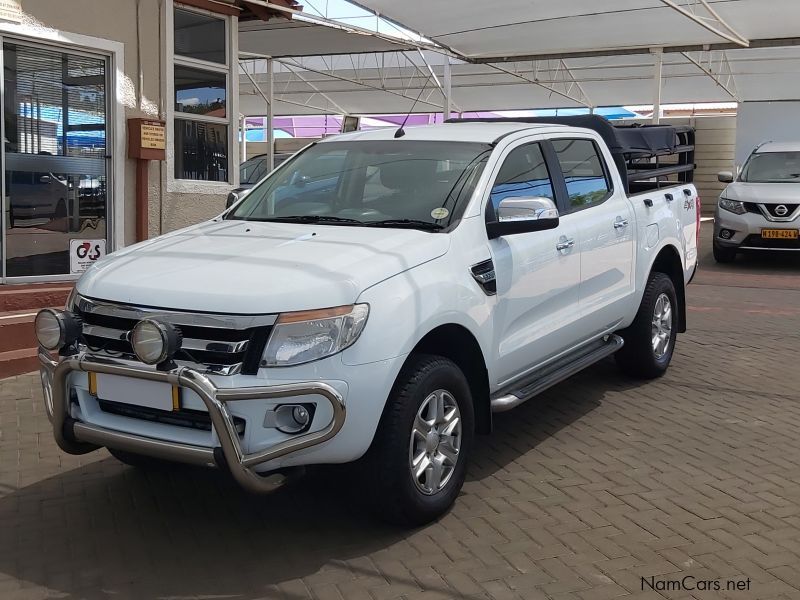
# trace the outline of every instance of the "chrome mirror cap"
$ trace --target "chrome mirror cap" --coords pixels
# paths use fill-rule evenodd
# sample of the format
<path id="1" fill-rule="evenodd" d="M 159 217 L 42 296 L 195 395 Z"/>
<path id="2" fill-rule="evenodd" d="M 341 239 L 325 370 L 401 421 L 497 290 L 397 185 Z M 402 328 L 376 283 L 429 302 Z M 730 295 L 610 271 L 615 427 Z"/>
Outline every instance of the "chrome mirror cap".
<path id="1" fill-rule="evenodd" d="M 723 171 L 718 173 L 717 177 L 719 182 L 726 183 L 730 183 L 734 181 L 734 176 L 732 172 L 728 171 Z"/>
<path id="2" fill-rule="evenodd" d="M 497 209 L 497 219 L 499 223 L 509 222 L 543 220 L 542 219 L 559 219 L 559 212 L 553 200 L 545 197 L 508 197 L 501 200 Z"/>

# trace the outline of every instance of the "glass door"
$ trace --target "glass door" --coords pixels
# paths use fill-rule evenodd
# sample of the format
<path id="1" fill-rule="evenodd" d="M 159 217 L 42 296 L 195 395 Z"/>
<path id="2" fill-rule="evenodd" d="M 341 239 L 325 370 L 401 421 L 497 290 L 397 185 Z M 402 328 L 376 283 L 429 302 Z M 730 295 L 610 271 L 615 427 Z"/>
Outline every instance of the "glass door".
<path id="1" fill-rule="evenodd" d="M 56 279 L 77 275 L 76 261 L 69 256 L 81 247 L 95 252 L 106 243 L 108 210 L 107 169 L 109 155 L 107 131 L 107 96 L 108 60 L 103 57 L 67 52 L 6 39 L 3 43 L 3 171 L 1 274 L 5 281 L 33 278 Z"/>

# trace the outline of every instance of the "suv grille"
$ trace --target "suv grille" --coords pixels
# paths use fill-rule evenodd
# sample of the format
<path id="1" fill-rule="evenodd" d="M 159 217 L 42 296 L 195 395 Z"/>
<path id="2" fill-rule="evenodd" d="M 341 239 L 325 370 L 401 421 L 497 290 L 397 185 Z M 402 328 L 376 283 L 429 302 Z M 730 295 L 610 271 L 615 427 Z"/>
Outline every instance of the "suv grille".
<path id="1" fill-rule="evenodd" d="M 182 312 L 164 309 L 132 306 L 79 297 L 74 302 L 73 311 L 83 319 L 82 345 L 94 353 L 132 360 L 137 360 L 129 340 L 129 334 L 138 321 L 145 318 L 154 318 L 177 326 L 184 337 L 181 348 L 174 358 L 177 364 L 194 368 L 202 372 L 229 375 L 240 373 L 253 375 L 257 372 L 263 351 L 276 315 L 228 315 Z"/>
<path id="2" fill-rule="evenodd" d="M 797 204 L 764 204 L 762 205 L 769 215 L 770 216 L 776 219 L 780 219 L 785 220 L 793 216 L 799 205 Z M 786 208 L 786 212 L 783 214 L 777 214 L 775 209 L 779 206 L 783 206 Z"/>

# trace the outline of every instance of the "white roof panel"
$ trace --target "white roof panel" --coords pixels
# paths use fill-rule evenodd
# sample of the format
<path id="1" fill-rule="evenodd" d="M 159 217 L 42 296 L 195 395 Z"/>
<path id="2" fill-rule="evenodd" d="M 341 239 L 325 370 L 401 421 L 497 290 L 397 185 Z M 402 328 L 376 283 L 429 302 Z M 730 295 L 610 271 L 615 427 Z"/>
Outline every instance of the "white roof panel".
<path id="1" fill-rule="evenodd" d="M 394 51 L 413 48 L 399 39 L 395 42 L 380 37 L 351 32 L 331 26 L 295 18 L 291 20 L 257 21 L 245 21 L 239 23 L 239 52 L 276 57 L 292 57 Z"/>
<path id="2" fill-rule="evenodd" d="M 708 0 L 711 11 L 695 0 L 577 0 L 555 2 L 548 0 L 506 0 L 501 3 L 466 0 L 356 0 L 359 4 L 471 59 L 482 59 L 563 54 L 728 43 L 737 35 L 750 40 L 800 37 L 800 2 L 793 0 Z"/>

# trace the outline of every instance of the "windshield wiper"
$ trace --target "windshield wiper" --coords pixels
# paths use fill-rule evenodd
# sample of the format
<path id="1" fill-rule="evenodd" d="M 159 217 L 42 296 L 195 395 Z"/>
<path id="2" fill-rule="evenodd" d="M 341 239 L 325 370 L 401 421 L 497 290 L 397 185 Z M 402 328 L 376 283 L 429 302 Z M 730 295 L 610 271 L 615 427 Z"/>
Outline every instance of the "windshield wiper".
<path id="1" fill-rule="evenodd" d="M 401 227 L 427 229 L 428 230 L 435 231 L 443 229 L 445 225 L 416 219 L 387 219 L 385 220 L 365 222 L 364 226 L 383 227 Z"/>
<path id="2" fill-rule="evenodd" d="M 326 222 L 335 223 L 341 223 L 359 225 L 363 225 L 364 223 L 355 219 L 324 215 L 289 215 L 291 216 L 269 217 L 271 218 L 258 219 L 264 221 L 284 222 L 307 223 L 322 223 Z"/>

